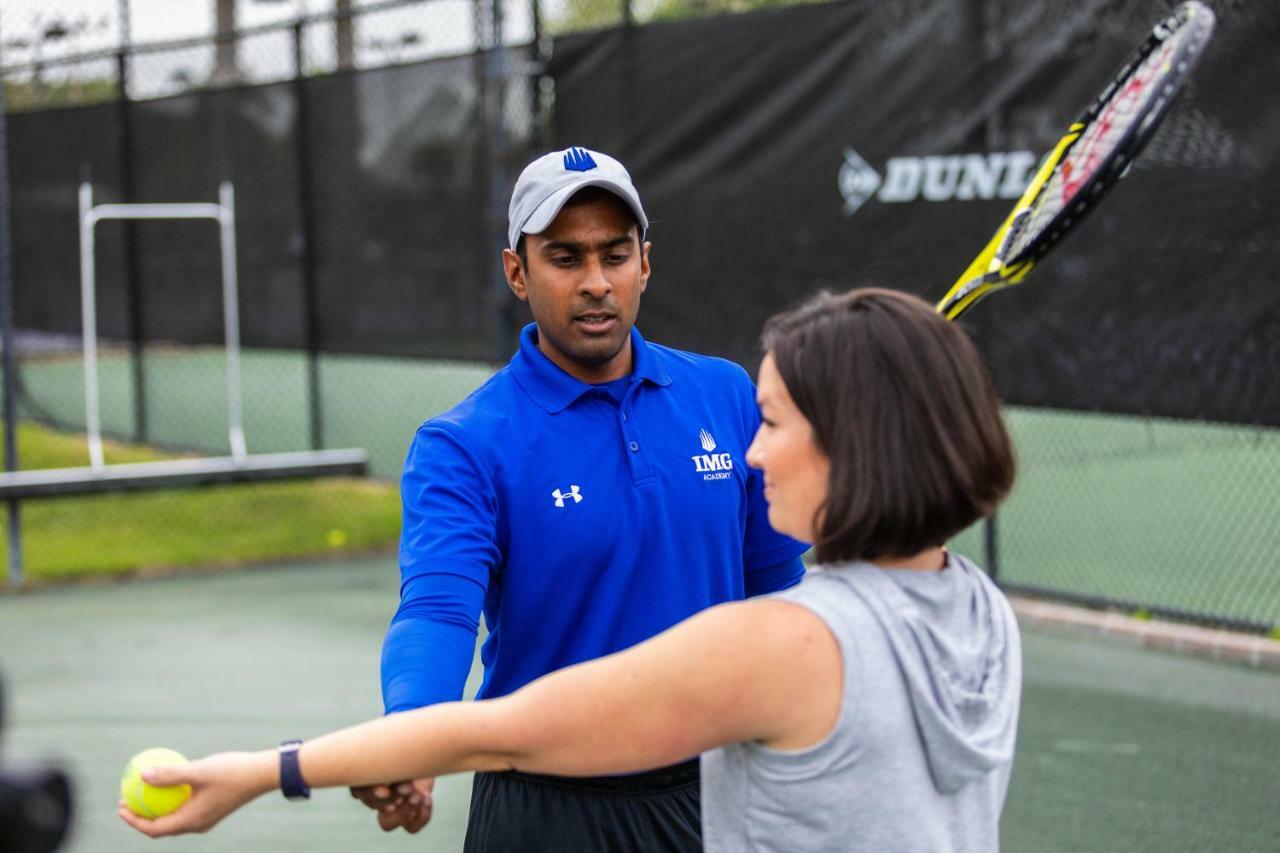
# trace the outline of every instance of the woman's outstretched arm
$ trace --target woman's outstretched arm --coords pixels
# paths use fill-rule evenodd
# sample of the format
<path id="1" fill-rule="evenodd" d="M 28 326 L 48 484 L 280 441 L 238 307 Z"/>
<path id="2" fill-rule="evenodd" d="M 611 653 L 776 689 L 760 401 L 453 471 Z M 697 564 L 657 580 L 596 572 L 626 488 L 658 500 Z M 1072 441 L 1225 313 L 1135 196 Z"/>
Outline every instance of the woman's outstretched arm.
<path id="1" fill-rule="evenodd" d="M 840 654 L 833 636 L 815 615 L 796 605 L 774 600 L 753 600 L 714 607 L 631 649 L 550 674 L 507 697 L 486 701 L 441 704 L 382 718 L 307 741 L 298 753 L 303 776 L 312 787 L 355 786 L 464 771 L 517 769 L 562 775 L 595 775 L 632 772 L 672 763 L 729 742 L 758 740 L 785 749 L 814 743 L 832 727 L 839 711 L 843 684 Z M 183 766 L 158 768 L 145 775 L 150 784 L 192 784 L 194 797 L 175 814 L 147 821 L 121 810 L 123 819 L 150 836 L 207 830 L 236 808 L 278 786 L 278 759 L 274 750 L 255 753 L 224 753 Z"/>

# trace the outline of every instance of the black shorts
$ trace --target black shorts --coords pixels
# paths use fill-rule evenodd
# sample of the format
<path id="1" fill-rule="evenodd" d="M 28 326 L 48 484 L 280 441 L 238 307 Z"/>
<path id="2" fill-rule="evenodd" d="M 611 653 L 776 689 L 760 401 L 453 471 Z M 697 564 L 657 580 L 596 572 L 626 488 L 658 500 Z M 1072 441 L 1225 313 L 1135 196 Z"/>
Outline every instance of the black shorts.
<path id="1" fill-rule="evenodd" d="M 694 853 L 701 850 L 699 763 L 697 759 L 631 776 L 582 778 L 547 776 L 516 771 L 475 774 L 464 853 L 672 853 Z"/>

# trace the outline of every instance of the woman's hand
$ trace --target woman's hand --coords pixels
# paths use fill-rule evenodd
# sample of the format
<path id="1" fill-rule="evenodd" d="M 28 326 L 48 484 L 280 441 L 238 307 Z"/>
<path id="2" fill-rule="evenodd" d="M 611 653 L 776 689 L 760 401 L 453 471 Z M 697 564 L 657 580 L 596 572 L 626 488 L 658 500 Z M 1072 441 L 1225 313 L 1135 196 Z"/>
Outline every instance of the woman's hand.
<path id="1" fill-rule="evenodd" d="M 274 750 L 254 753 L 221 753 L 182 765 L 159 766 L 143 771 L 142 778 L 148 784 L 156 786 L 191 785 L 192 796 L 173 813 L 153 819 L 136 816 L 121 800 L 118 812 L 122 820 L 143 834 L 153 837 L 208 831 L 225 817 L 260 795 L 276 788 L 278 783 L 278 756 Z"/>

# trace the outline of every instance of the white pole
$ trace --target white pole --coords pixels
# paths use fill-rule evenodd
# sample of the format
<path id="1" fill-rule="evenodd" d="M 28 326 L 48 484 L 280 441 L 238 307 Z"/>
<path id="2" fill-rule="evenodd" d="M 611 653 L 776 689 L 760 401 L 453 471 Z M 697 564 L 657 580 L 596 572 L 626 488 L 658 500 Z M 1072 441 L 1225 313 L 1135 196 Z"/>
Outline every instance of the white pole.
<path id="1" fill-rule="evenodd" d="M 93 207 L 91 186 L 83 183 L 80 190 L 82 295 L 86 396 L 86 416 L 91 466 L 97 472 L 104 468 L 99 411 L 95 301 L 94 228 L 101 219 L 216 219 L 220 226 L 224 320 L 226 343 L 229 442 L 232 456 L 240 465 L 246 461 L 247 455 L 243 424 L 241 392 L 237 262 L 235 240 L 234 193 L 231 182 L 222 182 L 219 187 L 220 203 L 158 204 L 110 204 Z"/>
<path id="2" fill-rule="evenodd" d="M 86 428 L 91 469 L 100 472 L 105 466 L 101 435 L 97 359 L 94 226 L 96 221 L 92 216 L 92 186 L 87 182 L 80 185 L 79 195 L 81 266 L 82 323 L 85 385 Z"/>
<path id="3" fill-rule="evenodd" d="M 104 204 L 92 209 L 89 219 L 94 223 L 105 219 L 116 220 L 140 220 L 153 219 L 162 220 L 185 219 L 202 219 L 221 220 L 221 206 L 213 203 L 175 203 L 153 204 L 138 203 L 136 204 Z"/>
<path id="4" fill-rule="evenodd" d="M 243 428 L 240 371 L 240 347 L 237 262 L 235 238 L 234 192 L 231 182 L 222 182 L 218 188 L 221 208 L 219 218 L 221 243 L 227 371 L 229 435 L 232 457 L 242 463 L 247 455 Z"/>

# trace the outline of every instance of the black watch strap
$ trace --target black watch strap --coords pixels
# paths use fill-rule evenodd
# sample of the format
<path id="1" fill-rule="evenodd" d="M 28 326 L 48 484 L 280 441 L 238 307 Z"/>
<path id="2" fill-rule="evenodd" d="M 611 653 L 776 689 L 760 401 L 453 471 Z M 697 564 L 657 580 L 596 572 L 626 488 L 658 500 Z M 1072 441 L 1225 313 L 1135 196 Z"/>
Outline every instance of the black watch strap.
<path id="1" fill-rule="evenodd" d="M 305 800 L 310 798 L 311 790 L 304 780 L 299 766 L 298 751 L 303 741 L 294 739 L 283 742 L 278 748 L 280 760 L 280 787 L 285 798 L 292 801 Z"/>

